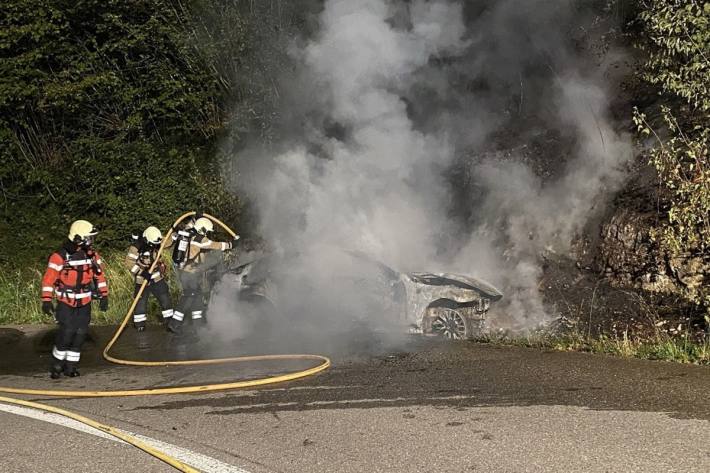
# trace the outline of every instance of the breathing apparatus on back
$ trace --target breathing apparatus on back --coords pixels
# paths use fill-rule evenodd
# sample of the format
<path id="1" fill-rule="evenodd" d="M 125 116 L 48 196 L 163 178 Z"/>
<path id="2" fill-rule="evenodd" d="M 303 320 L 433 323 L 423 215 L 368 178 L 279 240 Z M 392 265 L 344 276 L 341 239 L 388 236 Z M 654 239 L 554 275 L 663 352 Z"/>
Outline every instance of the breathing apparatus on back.
<path id="1" fill-rule="evenodd" d="M 197 236 L 197 232 L 195 229 L 195 223 L 194 219 L 190 219 L 182 228 L 175 230 L 173 234 L 174 244 L 172 256 L 172 260 L 176 268 L 180 269 L 184 268 L 185 264 L 187 263 L 190 246 L 193 239 Z"/>

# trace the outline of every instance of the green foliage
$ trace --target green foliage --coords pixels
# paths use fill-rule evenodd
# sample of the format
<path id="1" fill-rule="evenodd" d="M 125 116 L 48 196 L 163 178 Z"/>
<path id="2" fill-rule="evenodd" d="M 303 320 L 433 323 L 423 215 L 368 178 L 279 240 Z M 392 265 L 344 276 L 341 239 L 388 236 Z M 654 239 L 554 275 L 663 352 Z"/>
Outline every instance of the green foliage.
<path id="1" fill-rule="evenodd" d="M 651 162 L 657 170 L 662 181 L 673 195 L 672 205 L 668 214 L 670 225 L 664 233 L 664 241 L 675 254 L 698 253 L 707 253 L 710 249 L 710 175 L 708 149 L 710 142 L 710 127 L 695 124 L 689 133 L 683 131 L 670 107 L 661 105 L 661 114 L 670 137 L 664 140 L 659 137 L 648 122 L 645 114 L 635 110 L 634 120 L 641 135 L 655 134 L 658 145 L 650 154 Z"/>
<path id="2" fill-rule="evenodd" d="M 193 10 L 193 35 L 210 67 L 220 77 L 220 83 L 232 94 L 230 124 L 222 141 L 224 153 L 232 153 L 238 150 L 247 137 L 252 144 L 256 141 L 268 143 L 283 138 L 284 130 L 279 130 L 278 125 L 281 111 L 282 87 L 294 87 L 294 82 L 282 83 L 284 71 L 294 71 L 299 67 L 291 52 L 295 38 L 308 36 L 322 7 L 322 0 L 310 0 L 255 2 L 203 0 Z"/>
<path id="3" fill-rule="evenodd" d="M 8 0 L 4 3 L 0 44 L 2 67 L 0 104 L 5 114 L 12 111 L 21 113 L 11 123 L 26 128 L 13 131 L 25 133 L 19 137 L 25 141 L 32 129 L 43 131 L 49 128 L 64 139 L 87 135 L 108 138 L 122 135 L 127 139 L 143 137 L 171 143 L 210 137 L 220 125 L 216 100 L 220 97 L 216 78 L 207 71 L 198 52 L 185 41 L 182 25 L 186 13 L 177 11 L 168 0 L 140 0 L 129 2 L 118 0 L 90 0 L 81 2 L 30 0 Z"/>
<path id="4" fill-rule="evenodd" d="M 26 257 L 36 262 L 57 246 L 65 234 L 68 223 L 77 218 L 87 218 L 103 229 L 101 243 L 120 246 L 131 231 L 153 222 L 164 227 L 181 211 L 200 207 L 233 218 L 236 202 L 221 189 L 213 148 L 224 121 L 225 86 L 195 44 L 191 11 L 180 2 L 168 0 L 87 0 L 79 2 L 64 0 L 4 0 L 0 9 L 0 201 L 2 207 L 0 258 L 1 264 L 25 264 Z"/>
<path id="5" fill-rule="evenodd" d="M 640 13 L 640 18 L 644 31 L 644 41 L 640 46 L 650 54 L 645 66 L 644 78 L 651 83 L 660 86 L 663 91 L 682 98 L 695 109 L 706 112 L 710 111 L 710 85 L 708 78 L 710 71 L 710 3 L 697 0 L 652 0 L 642 3 L 645 7 Z"/>
<path id="6" fill-rule="evenodd" d="M 627 358 L 635 358 L 704 365 L 710 365 L 710 339 L 695 339 L 684 333 L 676 336 L 660 333 L 647 338 L 631 338 L 625 333 L 620 336 L 608 336 L 590 337 L 577 331 L 565 334 L 561 334 L 546 332 L 537 332 L 522 336 L 489 335 L 478 340 L 486 343 L 506 344 L 543 349 L 551 349 L 561 351 L 576 351 L 596 353 Z"/>
<path id="7" fill-rule="evenodd" d="M 634 121 L 641 136 L 652 136 L 657 144 L 650 154 L 650 160 L 657 170 L 661 180 L 670 194 L 670 208 L 668 214 L 668 224 L 659 238 L 672 255 L 687 258 L 694 258 L 702 264 L 710 264 L 710 3 L 693 0 L 654 0 L 645 2 L 639 16 L 642 33 L 640 46 L 648 56 L 642 72 L 643 79 L 659 89 L 660 124 L 649 120 L 647 113 L 656 112 L 635 110 Z M 710 306 L 710 293 L 704 292 L 695 290 L 689 292 L 690 298 Z"/>

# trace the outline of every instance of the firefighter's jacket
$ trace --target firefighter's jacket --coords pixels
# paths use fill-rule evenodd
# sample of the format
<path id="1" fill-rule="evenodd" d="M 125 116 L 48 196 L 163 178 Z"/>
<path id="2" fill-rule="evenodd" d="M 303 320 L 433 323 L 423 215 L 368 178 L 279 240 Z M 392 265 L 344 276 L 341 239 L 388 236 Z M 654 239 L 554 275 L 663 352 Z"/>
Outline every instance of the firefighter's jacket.
<path id="1" fill-rule="evenodd" d="M 92 250 L 77 249 L 73 242 L 67 241 L 60 250 L 51 254 L 48 261 L 48 266 L 43 276 L 41 297 L 42 301 L 51 301 L 54 296 L 58 301 L 72 307 L 79 307 L 89 304 L 92 299 L 92 295 L 96 290 L 101 297 L 108 296 L 108 286 L 104 271 L 104 266 L 101 258 L 97 252 Z"/>
<path id="2" fill-rule="evenodd" d="M 185 264 L 181 269 L 186 272 L 193 273 L 203 271 L 206 269 L 207 264 L 206 255 L 209 250 L 218 250 L 225 251 L 231 249 L 232 244 L 228 242 L 218 242 L 210 240 L 208 237 L 198 234 L 193 237 L 190 242 L 189 252 L 186 256 Z"/>
<path id="3" fill-rule="evenodd" d="M 145 270 L 148 270 L 155 260 L 158 250 L 157 248 L 151 248 L 146 245 L 138 244 L 129 247 L 125 260 L 125 265 L 135 279 L 136 284 L 143 284 L 144 278 L 140 273 Z M 149 283 L 153 283 L 159 281 L 164 278 L 164 265 L 158 264 L 151 275 L 151 279 Z M 166 245 L 165 249 L 169 249 L 171 245 Z"/>

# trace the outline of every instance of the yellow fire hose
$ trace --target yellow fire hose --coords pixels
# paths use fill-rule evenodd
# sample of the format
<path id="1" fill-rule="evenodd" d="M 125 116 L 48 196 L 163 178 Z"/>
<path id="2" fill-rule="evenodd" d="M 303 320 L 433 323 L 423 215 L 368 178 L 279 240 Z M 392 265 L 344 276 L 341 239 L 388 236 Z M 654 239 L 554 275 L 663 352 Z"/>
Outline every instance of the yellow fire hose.
<path id="1" fill-rule="evenodd" d="M 58 414 L 75 420 L 104 432 L 122 440 L 165 462 L 180 471 L 188 473 L 199 473 L 199 471 L 184 463 L 160 451 L 132 436 L 124 433 L 110 426 L 99 423 L 93 420 L 75 413 L 49 405 L 43 404 L 0 396 L 0 402 L 14 404 Z"/>
<path id="2" fill-rule="evenodd" d="M 5 387 L 0 386 L 0 392 L 13 394 L 72 397 L 108 397 L 195 393 L 253 387 L 293 380 L 313 375 L 326 369 L 332 364 L 326 356 L 303 354 L 263 355 L 194 360 L 172 361 L 157 361 L 149 362 L 116 358 L 108 354 L 125 328 L 148 282 L 144 280 L 122 322 L 103 351 L 103 356 L 107 361 L 117 364 L 135 366 L 175 366 L 217 364 L 241 362 L 284 360 L 308 360 L 321 362 L 317 366 L 304 370 L 263 378 L 215 384 L 145 389 L 101 391 L 46 390 Z M 0 402 L 20 405 L 55 413 L 68 417 L 110 434 L 135 446 L 183 472 L 196 472 L 196 470 L 130 436 L 115 429 L 74 413 L 48 405 L 0 396 Z M 184 220 L 195 215 L 194 211 L 181 215 L 164 237 L 155 259 L 149 270 L 152 274 L 159 261 L 166 244 L 170 239 L 174 229 Z M 214 216 L 202 214 L 219 225 L 235 239 L 236 234 L 225 224 Z"/>

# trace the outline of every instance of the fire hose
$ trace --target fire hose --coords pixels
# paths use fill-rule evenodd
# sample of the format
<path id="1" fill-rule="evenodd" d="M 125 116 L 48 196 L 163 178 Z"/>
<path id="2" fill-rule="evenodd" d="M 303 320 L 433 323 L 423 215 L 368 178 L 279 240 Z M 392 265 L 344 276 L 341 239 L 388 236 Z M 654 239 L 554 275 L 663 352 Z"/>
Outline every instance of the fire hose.
<path id="1" fill-rule="evenodd" d="M 204 385 L 181 386 L 146 389 L 87 391 L 26 389 L 0 386 L 0 392 L 11 394 L 70 397 L 108 397 L 200 393 L 260 386 L 303 378 L 325 370 L 332 364 L 328 358 L 320 355 L 302 354 L 265 355 L 174 361 L 145 361 L 122 359 L 111 356 L 109 352 L 124 330 L 149 281 L 144 279 L 131 304 L 122 322 L 103 350 L 103 357 L 108 361 L 115 364 L 134 366 L 175 366 L 220 364 L 246 362 L 284 360 L 302 360 L 319 362 L 318 366 L 289 373 L 261 378 Z M 116 429 L 71 412 L 48 405 L 0 396 L 0 402 L 15 404 L 56 413 L 73 419 L 112 435 L 137 447 L 183 472 L 197 472 L 193 468 L 147 445 L 139 440 Z M 194 216 L 197 212 L 191 211 L 180 216 L 166 234 L 159 248 L 154 261 L 148 270 L 152 273 L 155 269 L 167 243 L 171 238 L 173 231 L 186 219 Z M 201 214 L 224 229 L 227 233 L 236 238 L 235 232 L 217 218 L 208 214 Z"/>

